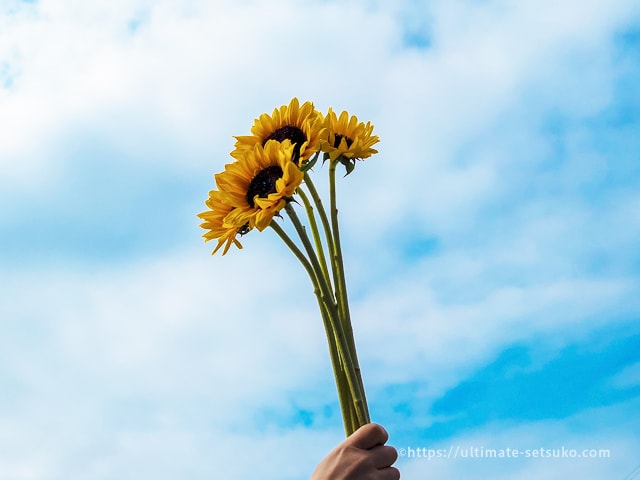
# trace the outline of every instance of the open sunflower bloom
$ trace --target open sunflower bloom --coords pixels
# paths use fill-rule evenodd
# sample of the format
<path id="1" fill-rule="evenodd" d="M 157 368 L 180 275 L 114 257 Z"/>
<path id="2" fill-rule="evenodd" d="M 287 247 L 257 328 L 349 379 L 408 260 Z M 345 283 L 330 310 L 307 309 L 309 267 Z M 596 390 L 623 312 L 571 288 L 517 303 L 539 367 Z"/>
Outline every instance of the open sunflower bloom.
<path id="1" fill-rule="evenodd" d="M 221 251 L 224 256 L 232 245 L 242 248 L 238 238 L 254 230 L 262 231 L 270 226 L 301 263 L 310 278 L 325 328 L 346 434 L 350 434 L 370 420 L 351 324 L 339 232 L 336 185 L 336 171 L 338 164 L 345 166 L 347 175 L 355 169 L 355 162 L 377 153 L 373 146 L 379 141 L 370 122 L 364 123 L 345 111 L 338 115 L 330 108 L 326 116 L 316 110 L 311 102 L 300 103 L 296 97 L 288 104 L 274 109 L 271 115 L 262 114 L 254 122 L 250 135 L 237 136 L 231 163 L 226 164 L 223 171 L 215 175 L 216 189 L 211 191 L 206 202 L 207 210 L 198 215 L 206 232 L 203 236 L 206 242 L 213 240 L 218 242 L 212 254 Z M 311 177 L 312 169 L 321 154 L 328 164 L 329 190 L 329 213 L 325 208 Z M 304 210 L 306 224 L 299 216 L 297 210 Z M 285 213 L 289 220 L 287 225 L 280 212 Z"/>
<path id="2" fill-rule="evenodd" d="M 274 110 L 272 115 L 264 114 L 254 121 L 250 136 L 236 136 L 235 150 L 230 155 L 240 160 L 248 150 L 252 150 L 256 144 L 264 145 L 270 140 L 282 141 L 289 140 L 294 146 L 294 162 L 298 164 L 305 162 L 318 151 L 323 129 L 323 115 L 316 110 L 311 102 L 305 102 L 301 107 L 297 98 L 293 98 L 289 105 L 284 105 Z"/>

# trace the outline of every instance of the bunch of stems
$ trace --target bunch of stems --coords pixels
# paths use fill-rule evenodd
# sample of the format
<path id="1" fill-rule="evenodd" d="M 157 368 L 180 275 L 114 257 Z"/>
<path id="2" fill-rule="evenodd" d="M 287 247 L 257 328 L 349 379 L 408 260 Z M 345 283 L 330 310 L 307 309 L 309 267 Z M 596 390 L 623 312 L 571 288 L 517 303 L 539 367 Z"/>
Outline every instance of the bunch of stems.
<path id="1" fill-rule="evenodd" d="M 288 202 L 284 209 L 291 221 L 300 241 L 302 248 L 290 237 L 274 219 L 270 225 L 298 259 L 310 277 L 320 310 L 325 329 L 346 435 L 348 436 L 370 420 L 363 383 L 358 361 L 350 317 L 344 268 L 340 241 L 336 195 L 336 169 L 340 159 L 329 162 L 330 215 L 328 216 L 318 193 L 307 170 L 304 176 L 304 183 L 298 188 L 297 193 L 305 209 L 311 234 L 310 239 L 306 227 L 301 221 L 294 208 L 293 202 Z"/>

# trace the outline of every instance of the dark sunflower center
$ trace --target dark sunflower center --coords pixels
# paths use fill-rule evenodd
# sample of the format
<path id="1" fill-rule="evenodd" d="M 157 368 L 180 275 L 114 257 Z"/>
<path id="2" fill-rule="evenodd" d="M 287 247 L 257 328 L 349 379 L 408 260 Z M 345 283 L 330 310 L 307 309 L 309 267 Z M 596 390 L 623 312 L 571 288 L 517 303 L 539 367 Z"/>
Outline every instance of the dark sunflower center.
<path id="1" fill-rule="evenodd" d="M 348 148 L 349 147 L 353 144 L 353 140 L 348 137 L 339 134 L 335 134 L 334 144 L 333 147 L 337 149 L 340 145 L 342 139 L 344 139 Z"/>
<path id="2" fill-rule="evenodd" d="M 302 130 L 296 126 L 292 126 L 288 125 L 280 128 L 276 130 L 272 133 L 264 140 L 263 145 L 269 140 L 276 140 L 280 142 L 284 141 L 285 139 L 289 139 L 292 143 L 297 144 L 302 144 L 307 140 L 306 136 Z"/>
<path id="3" fill-rule="evenodd" d="M 307 138 L 304 132 L 299 128 L 295 126 L 287 125 L 276 130 L 267 137 L 263 142 L 263 146 L 270 140 L 274 140 L 281 142 L 287 139 L 294 145 L 293 156 L 293 161 L 296 162 L 300 155 L 300 148 L 303 143 L 307 141 Z"/>
<path id="4" fill-rule="evenodd" d="M 276 193 L 276 181 L 282 177 L 283 172 L 280 166 L 269 166 L 258 173 L 253 179 L 250 184 L 246 195 L 247 201 L 251 208 L 255 207 L 254 198 L 257 194 L 261 198 L 266 198 L 271 193 Z"/>

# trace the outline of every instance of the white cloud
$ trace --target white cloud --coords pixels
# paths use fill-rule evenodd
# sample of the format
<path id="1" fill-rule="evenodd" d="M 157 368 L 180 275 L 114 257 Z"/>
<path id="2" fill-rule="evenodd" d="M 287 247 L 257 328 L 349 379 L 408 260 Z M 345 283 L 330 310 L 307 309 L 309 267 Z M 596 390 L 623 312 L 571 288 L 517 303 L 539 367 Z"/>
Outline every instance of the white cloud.
<path id="1" fill-rule="evenodd" d="M 11 89 L 3 94 L 0 124 L 5 134 L 0 148 L 6 173 L 35 176 L 42 167 L 47 173 L 59 159 L 45 154 L 57 138 L 69 136 L 82 129 L 93 128 L 113 143 L 140 153 L 142 162 L 153 150 L 153 140 L 160 138 L 185 154 L 172 160 L 178 168 L 189 168 L 190 151 L 211 153 L 211 145 L 217 145 L 216 152 L 226 156 L 232 145 L 231 135 L 245 133 L 251 125 L 251 118 L 294 95 L 326 101 L 334 72 L 365 72 L 372 67 L 372 55 L 384 52 L 392 27 L 386 16 L 363 14 L 357 6 L 318 5 L 287 2 L 94 2 L 90 6 L 82 2 L 57 2 L 49 0 L 32 7 L 36 13 L 6 18 L 1 57 L 9 57 L 10 67 L 19 72 Z M 354 18 L 364 23 L 364 38 L 346 35 Z M 344 89 L 342 97 L 358 91 L 362 80 L 339 82 Z M 131 20 L 141 22 L 133 34 L 128 30 Z M 356 47 L 362 41 L 368 48 L 360 53 Z"/>
<path id="2" fill-rule="evenodd" d="M 315 389 L 317 379 L 330 380 L 321 324 L 315 313 L 309 286 L 292 283 L 290 268 L 274 269 L 276 260 L 265 251 L 227 259 L 210 259 L 204 250 L 196 255 L 168 258 L 147 265 L 63 275 L 30 272 L 2 280 L 4 295 L 13 300 L 2 305 L 2 336 L 3 392 L 0 444 L 0 460 L 5 478 L 57 478 L 70 475 L 85 478 L 113 478 L 133 469 L 171 479 L 180 472 L 204 475 L 238 471 L 238 478 L 251 478 L 241 467 L 265 461 L 270 455 L 290 458 L 291 452 L 284 454 L 269 439 L 293 449 L 311 441 L 312 432 L 255 434 L 254 417 L 257 410 L 276 403 L 290 392 L 301 388 Z M 312 447 L 297 451 L 293 469 L 307 468 L 312 456 L 319 459 L 320 453 Z M 261 282 L 264 272 L 271 281 Z"/>

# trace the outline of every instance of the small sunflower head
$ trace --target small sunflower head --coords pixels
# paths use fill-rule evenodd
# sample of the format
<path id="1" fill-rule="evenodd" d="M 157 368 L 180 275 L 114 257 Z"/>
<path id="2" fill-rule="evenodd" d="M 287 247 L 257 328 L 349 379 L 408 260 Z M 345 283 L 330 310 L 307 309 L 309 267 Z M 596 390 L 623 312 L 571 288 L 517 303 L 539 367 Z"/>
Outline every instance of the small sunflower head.
<path id="1" fill-rule="evenodd" d="M 256 228 L 261 231 L 265 229 L 271 221 L 293 196 L 297 188 L 301 183 L 304 175 L 292 160 L 295 146 L 287 139 L 281 142 L 274 140 L 267 141 L 264 146 L 258 143 L 242 157 L 235 162 L 225 166 L 225 171 L 216 175 L 216 181 L 223 201 L 234 208 L 224 220 L 230 226 Z"/>
<path id="2" fill-rule="evenodd" d="M 290 141 L 293 147 L 292 161 L 300 166 L 306 162 L 319 148 L 320 138 L 323 132 L 323 117 L 321 113 L 315 110 L 313 103 L 309 102 L 300 105 L 297 98 L 293 98 L 289 105 L 284 105 L 273 110 L 272 116 L 265 113 L 254 121 L 250 136 L 236 136 L 235 150 L 230 154 L 235 158 L 239 159 L 258 144 L 265 146 L 271 139 L 281 143 L 286 140 Z"/>
<path id="3" fill-rule="evenodd" d="M 343 111 L 338 118 L 334 111 L 330 108 L 324 120 L 324 125 L 325 129 L 324 136 L 320 143 L 322 151 L 333 161 L 339 159 L 346 165 L 349 173 L 349 164 L 353 170 L 353 162 L 357 159 L 363 159 L 379 152 L 371 147 L 380 141 L 377 136 L 372 134 L 374 126 L 370 123 L 359 122 L 357 116 L 349 116 L 348 111 Z"/>

